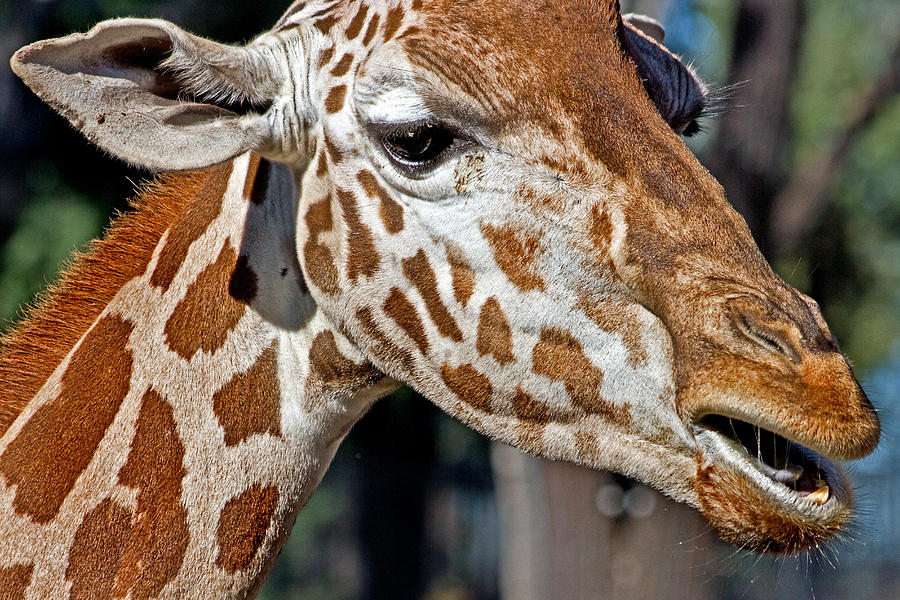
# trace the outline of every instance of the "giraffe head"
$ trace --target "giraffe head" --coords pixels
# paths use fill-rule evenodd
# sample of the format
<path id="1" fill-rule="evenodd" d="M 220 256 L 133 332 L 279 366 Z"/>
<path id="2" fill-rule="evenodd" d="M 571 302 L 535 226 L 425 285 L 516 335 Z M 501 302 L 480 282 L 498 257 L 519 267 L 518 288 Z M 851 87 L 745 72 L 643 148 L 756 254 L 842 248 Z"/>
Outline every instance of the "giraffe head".
<path id="1" fill-rule="evenodd" d="M 703 85 L 670 52 L 621 17 L 614 1 L 376 0 L 368 2 L 296 2 L 272 31 L 241 47 L 224 46 L 193 36 L 165 21 L 124 19 L 102 23 L 89 33 L 33 44 L 15 55 L 12 66 L 32 88 L 98 145 L 125 160 L 156 170 L 202 167 L 253 150 L 291 170 L 299 183 L 297 253 L 316 304 L 378 367 L 482 432 L 536 454 L 626 473 L 700 509 L 724 538 L 757 551 L 790 552 L 814 545 L 842 529 L 852 512 L 852 495 L 843 470 L 832 461 L 862 457 L 878 444 L 879 421 L 812 300 L 795 291 L 773 273 L 720 187 L 686 148 L 677 133 L 691 133 L 705 101 Z M 652 24 L 635 21 L 640 28 L 659 37 Z"/>

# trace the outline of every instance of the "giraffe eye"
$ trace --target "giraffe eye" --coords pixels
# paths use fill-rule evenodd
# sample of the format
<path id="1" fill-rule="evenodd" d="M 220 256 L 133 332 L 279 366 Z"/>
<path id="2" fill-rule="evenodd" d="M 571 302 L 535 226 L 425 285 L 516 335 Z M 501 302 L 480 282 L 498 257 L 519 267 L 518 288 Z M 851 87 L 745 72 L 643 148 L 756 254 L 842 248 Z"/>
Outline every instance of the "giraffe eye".
<path id="1" fill-rule="evenodd" d="M 383 147 L 393 161 L 406 168 L 420 170 L 434 165 L 445 152 L 455 145 L 458 139 L 454 133 L 440 124 L 428 121 L 409 123 L 393 126 L 380 132 L 380 140 Z"/>

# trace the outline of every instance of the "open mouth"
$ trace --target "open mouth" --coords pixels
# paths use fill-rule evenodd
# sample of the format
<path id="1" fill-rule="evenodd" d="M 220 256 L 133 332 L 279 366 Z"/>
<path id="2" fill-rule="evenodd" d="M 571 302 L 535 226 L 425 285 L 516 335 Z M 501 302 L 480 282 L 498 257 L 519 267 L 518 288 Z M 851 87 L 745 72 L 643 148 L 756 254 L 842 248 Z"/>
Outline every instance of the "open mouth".
<path id="1" fill-rule="evenodd" d="M 836 488 L 842 488 L 835 466 L 823 456 L 780 435 L 756 425 L 734 418 L 716 414 L 708 414 L 696 422 L 702 429 L 715 435 L 720 446 L 724 446 L 731 458 L 736 459 L 743 471 L 751 470 L 752 479 L 760 482 L 763 476 L 773 483 L 764 486 L 795 505 L 800 501 L 806 507 L 824 506 L 834 498 Z"/>

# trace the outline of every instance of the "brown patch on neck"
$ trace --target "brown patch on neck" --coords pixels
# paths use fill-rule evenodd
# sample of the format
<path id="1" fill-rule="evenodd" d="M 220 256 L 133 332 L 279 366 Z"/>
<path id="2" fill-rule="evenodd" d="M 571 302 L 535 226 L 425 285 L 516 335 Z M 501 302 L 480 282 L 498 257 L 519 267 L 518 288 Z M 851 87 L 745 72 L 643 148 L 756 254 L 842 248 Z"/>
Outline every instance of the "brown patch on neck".
<path id="1" fill-rule="evenodd" d="M 184 448 L 177 431 L 171 406 L 155 391 L 149 389 L 143 398 L 130 454 L 119 473 L 119 484 L 139 490 L 134 514 L 108 497 L 87 515 L 76 531 L 65 576 L 72 584 L 71 598 L 109 599 L 127 597 L 143 600 L 157 597 L 165 586 L 178 575 L 189 541 L 187 513 L 181 502 L 182 481 L 186 473 L 183 464 Z"/>
<path id="2" fill-rule="evenodd" d="M 339 77 L 345 75 L 349 71 L 350 67 L 353 63 L 354 55 L 349 53 L 345 53 L 337 64 L 332 68 L 330 72 L 332 76 Z"/>
<path id="3" fill-rule="evenodd" d="M 359 365 L 343 355 L 337 346 L 333 332 L 325 330 L 316 335 L 310 348 L 309 355 L 310 369 L 306 384 L 308 400 L 314 400 L 313 396 L 329 390 L 340 390 L 355 391 L 375 384 L 383 375 L 368 364 Z M 315 409 L 307 403 L 310 410 Z"/>
<path id="4" fill-rule="evenodd" d="M 490 297 L 482 307 L 477 332 L 476 348 L 481 355 L 492 355 L 501 364 L 512 363 L 515 359 L 512 346 L 512 333 L 507 320 L 498 302 L 495 297 Z"/>
<path id="5" fill-rule="evenodd" d="M 4 349 L 0 359 L 0 388 L 4 391 L 0 403 L 0 436 L 4 433 L 21 411 L 125 283 L 145 273 L 153 253 L 166 229 L 171 227 L 170 238 L 175 239 L 174 230 L 201 222 L 208 223 L 218 215 L 220 194 L 224 194 L 232 164 L 226 163 L 205 170 L 164 175 L 146 186 L 132 205 L 134 210 L 115 219 L 103 240 L 92 243 L 88 252 L 79 256 L 59 280 L 27 314 L 27 318 L 3 338 Z M 173 264 L 181 253 L 163 249 L 171 253 Z M 188 232 L 178 238 L 195 239 L 195 234 Z M 158 282 L 170 280 L 168 275 Z"/>
<path id="6" fill-rule="evenodd" d="M 187 208 L 172 225 L 150 281 L 152 285 L 168 290 L 186 258 L 190 245 L 201 236 L 220 213 L 223 198 L 232 169 L 230 162 L 213 167 L 205 173 L 206 177 L 202 185 L 192 194 L 194 199 Z"/>
<path id="7" fill-rule="evenodd" d="M 225 446 L 234 446 L 256 434 L 263 435 L 269 433 L 276 436 L 281 436 L 280 421 L 281 392 L 278 374 L 278 363 L 277 340 L 266 349 L 246 372 L 237 374 L 213 395 L 213 410 L 224 431 Z"/>
<path id="8" fill-rule="evenodd" d="M 112 500 L 107 498 L 85 516 L 75 534 L 69 555 L 65 578 L 72 583 L 69 596 L 70 600 L 113 600 L 117 574 L 125 549 L 122 538 L 128 536 L 132 528 L 132 513 Z"/>
<path id="9" fill-rule="evenodd" d="M 603 398 L 600 391 L 603 380 L 603 372 L 591 362 L 585 353 L 581 344 L 571 333 L 557 329 L 544 329 L 541 333 L 540 339 L 533 349 L 533 372 L 544 375 L 553 380 L 562 382 L 574 405 L 589 413 L 599 415 L 608 421 L 623 427 L 631 423 L 631 415 L 626 405 L 618 406 Z"/>
<path id="10" fill-rule="evenodd" d="M 37 410 L 0 457 L 0 470 L 9 485 L 17 487 L 13 505 L 17 513 L 26 514 L 39 523 L 48 523 L 54 518 L 80 475 L 86 469 L 130 388 L 132 364 L 132 353 L 126 348 L 133 326 L 117 317 L 107 316 L 100 320 L 83 340 L 62 377 L 60 394 Z"/>
<path id="11" fill-rule="evenodd" d="M 217 528 L 217 536 L 219 551 L 215 564 L 229 573 L 234 573 L 248 568 L 264 543 L 268 529 L 271 527 L 274 514 L 276 510 L 279 497 L 278 489 L 273 485 L 265 486 L 256 484 L 227 502 L 220 516 Z"/>
<path id="12" fill-rule="evenodd" d="M 356 315 L 362 329 L 372 340 L 372 344 L 368 349 L 371 353 L 385 364 L 398 367 L 407 375 L 413 373 L 415 368 L 415 361 L 410 352 L 394 343 L 380 328 L 375 320 L 372 311 L 369 307 L 364 307 L 357 310 Z"/>
<path id="13" fill-rule="evenodd" d="M 343 108 L 347 89 L 346 85 L 342 84 L 334 87 L 330 90 L 328 95 L 325 100 L 325 107 L 328 114 L 333 114 L 338 112 Z"/>
<path id="14" fill-rule="evenodd" d="M 380 15 L 376 13 L 372 17 L 366 30 L 363 40 L 363 44 L 367 46 L 371 43 L 377 31 L 380 20 Z"/>
<path id="15" fill-rule="evenodd" d="M 457 342 L 462 342 L 462 334 L 455 320 L 443 302 L 438 291 L 436 277 L 423 250 L 420 249 L 415 256 L 401 260 L 404 276 L 417 288 L 425 303 L 428 312 L 441 335 Z"/>
<path id="16" fill-rule="evenodd" d="M 0 590 L 4 590 L 5 597 L 9 600 L 25 600 L 25 591 L 31 580 L 33 569 L 33 565 L 16 565 L 11 567 L 0 568 Z"/>
<path id="17" fill-rule="evenodd" d="M 606 332 L 620 334 L 624 345 L 628 353 L 628 362 L 634 369 L 647 364 L 648 354 L 641 333 L 641 324 L 631 313 L 632 307 L 625 302 L 606 300 L 599 303 L 583 296 L 579 301 L 577 306 L 599 327 Z"/>
<path id="18" fill-rule="evenodd" d="M 400 4 L 389 10 L 385 22 L 384 41 L 386 42 L 394 37 L 401 25 L 406 12 Z"/>
<path id="19" fill-rule="evenodd" d="M 448 261 L 450 265 L 453 290 L 455 299 L 465 308 L 474 291 L 475 283 L 475 274 L 461 250 L 453 246 L 448 245 L 446 248 Z"/>
<path id="20" fill-rule="evenodd" d="M 353 40 L 358 36 L 361 30 L 368 12 L 368 6 L 365 4 L 361 4 L 357 12 L 346 29 L 345 33 L 348 40 Z"/>
<path id="21" fill-rule="evenodd" d="M 339 293 L 338 274 L 332 253 L 329 248 L 318 240 L 319 234 L 333 230 L 333 221 L 331 205 L 331 197 L 327 196 L 321 200 L 310 205 L 304 217 L 309 236 L 304 246 L 304 260 L 307 274 L 313 284 L 327 294 L 334 295 Z"/>
<path id="22" fill-rule="evenodd" d="M 348 246 L 347 269 L 347 278 L 352 282 L 356 282 L 360 276 L 370 277 L 377 272 L 380 259 L 380 255 L 375 247 L 371 232 L 367 226 L 361 222 L 355 196 L 350 192 L 337 188 L 337 197 L 341 207 L 344 219 L 348 227 L 347 242 Z"/>
<path id="23" fill-rule="evenodd" d="M 471 364 L 463 364 L 456 368 L 451 367 L 445 363 L 441 369 L 441 376 L 447 386 L 459 399 L 481 411 L 490 413 L 493 388 L 488 377 L 480 372 Z"/>
<path id="24" fill-rule="evenodd" d="M 330 159 L 332 164 L 340 163 L 343 159 L 343 153 L 333 142 L 327 133 L 323 136 L 328 156 Z"/>
<path id="25" fill-rule="evenodd" d="M 327 36 L 331 28 L 339 21 L 339 17 L 333 15 L 329 15 L 318 19 L 314 21 L 314 25 L 323 35 Z"/>
<path id="26" fill-rule="evenodd" d="M 516 416 L 519 420 L 544 424 L 550 421 L 548 408 L 546 404 L 535 401 L 533 397 L 521 388 L 517 386 L 516 393 L 511 402 Z"/>
<path id="27" fill-rule="evenodd" d="M 540 242 L 536 237 L 528 235 L 518 230 L 513 225 L 495 226 L 487 224 L 482 226 L 481 231 L 492 247 L 497 264 L 515 286 L 522 291 L 536 290 L 543 291 L 545 287 L 544 280 L 536 273 L 535 265 L 540 249 Z"/>
<path id="28" fill-rule="evenodd" d="M 393 287 L 383 305 L 384 312 L 390 317 L 413 339 L 422 355 L 426 355 L 429 348 L 428 338 L 420 317 L 415 307 L 402 292 L 399 288 Z"/>
<path id="29" fill-rule="evenodd" d="M 331 46 L 321 51 L 317 64 L 319 70 L 322 70 L 329 63 L 333 56 L 335 47 Z"/>
<path id="30" fill-rule="evenodd" d="M 374 175 L 370 171 L 363 170 L 356 176 L 366 192 L 369 198 L 378 198 L 380 201 L 380 214 L 386 230 L 389 234 L 396 234 L 403 230 L 404 226 L 404 212 L 402 206 L 394 200 L 382 186 L 378 182 Z"/>
<path id="31" fill-rule="evenodd" d="M 205 268 L 189 288 L 187 293 L 177 306 L 165 326 L 166 341 L 169 347 L 183 358 L 189 361 L 200 349 L 210 354 L 223 346 L 230 331 L 234 329 L 246 311 L 246 305 L 234 299 L 229 292 L 230 283 L 237 264 L 237 254 L 227 241 L 216 261 Z"/>
<path id="32" fill-rule="evenodd" d="M 119 480 L 121 484 L 138 490 L 137 507 L 132 523 L 133 527 L 124 544 L 124 554 L 117 574 L 115 590 L 117 596 L 144 599 L 156 598 L 166 584 L 178 574 L 190 537 L 187 520 L 187 511 L 181 503 L 182 481 L 187 472 L 183 465 L 184 447 L 178 434 L 172 407 L 158 394 L 151 390 L 144 395 L 129 458 L 119 473 Z"/>

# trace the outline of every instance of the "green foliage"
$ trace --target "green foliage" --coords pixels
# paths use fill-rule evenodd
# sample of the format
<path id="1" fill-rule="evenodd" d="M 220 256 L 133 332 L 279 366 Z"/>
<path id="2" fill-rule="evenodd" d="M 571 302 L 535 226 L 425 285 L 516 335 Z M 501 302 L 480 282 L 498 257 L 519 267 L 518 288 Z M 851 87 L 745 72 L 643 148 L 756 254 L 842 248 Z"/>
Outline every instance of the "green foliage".
<path id="1" fill-rule="evenodd" d="M 825 317 L 860 373 L 878 365 L 900 335 L 900 153 L 900 99 L 895 97 L 853 143 L 852 151 L 844 168 L 831 183 L 828 206 L 822 222 L 803 248 L 776 260 L 776 270 L 792 283 L 820 300 Z M 804 44 L 800 57 L 792 111 L 793 140 L 791 154 L 797 167 L 816 159 L 853 115 L 878 76 L 884 71 L 900 27 L 900 7 L 895 0 L 877 0 L 853 4 L 838 0 L 822 0 L 808 10 Z"/>
<path id="2" fill-rule="evenodd" d="M 30 300 L 51 281 L 74 249 L 90 238 L 98 234 L 106 217 L 96 204 L 61 184 L 55 176 L 55 169 L 47 165 L 39 171 L 45 174 L 36 182 L 37 192 L 34 199 L 21 213 L 16 230 L 6 242 L 0 254 L 0 318 L 3 324 L 7 324 L 17 316 L 19 307 Z"/>

